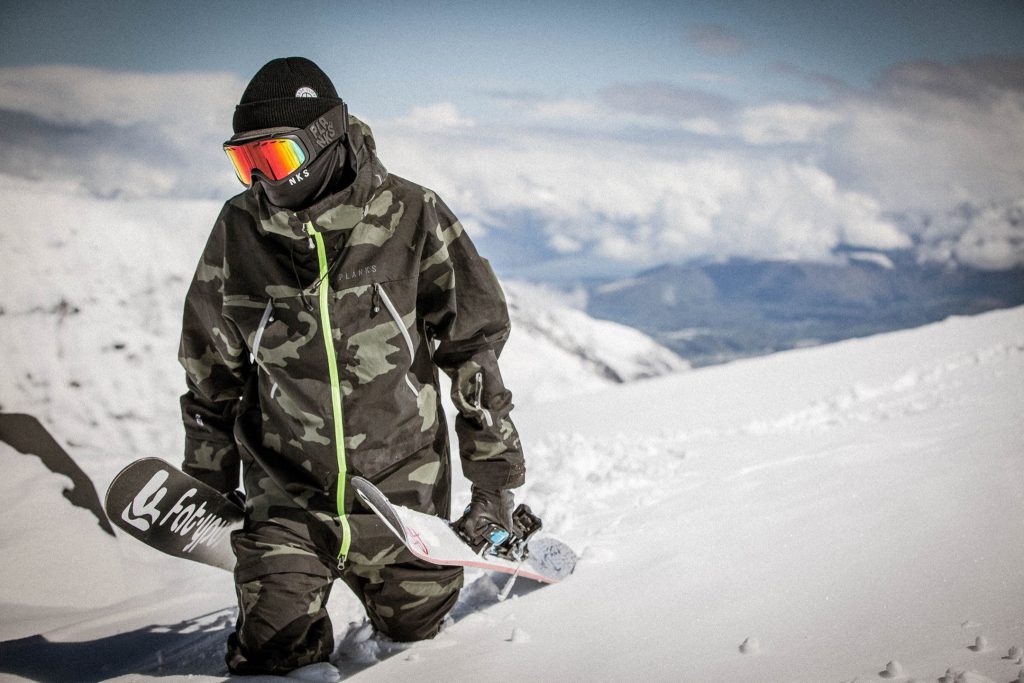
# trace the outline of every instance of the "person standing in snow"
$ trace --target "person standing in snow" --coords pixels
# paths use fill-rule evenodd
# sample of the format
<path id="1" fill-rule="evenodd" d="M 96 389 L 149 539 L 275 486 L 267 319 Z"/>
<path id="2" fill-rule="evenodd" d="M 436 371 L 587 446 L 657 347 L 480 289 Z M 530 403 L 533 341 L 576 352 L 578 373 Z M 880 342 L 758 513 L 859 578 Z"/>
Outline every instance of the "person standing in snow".
<path id="1" fill-rule="evenodd" d="M 458 220 L 434 192 L 388 172 L 377 157 L 370 128 L 348 112 L 329 78 L 310 60 L 294 57 L 270 60 L 248 84 L 233 115 L 234 136 L 223 146 L 246 190 L 224 203 L 187 292 L 179 357 L 186 371 L 187 391 L 180 399 L 186 435 L 183 470 L 228 495 L 237 488 L 240 468 L 245 492 L 245 525 L 232 536 L 239 615 L 235 632 L 229 637 L 227 662 L 233 674 L 281 673 L 329 659 L 334 635 L 325 607 L 335 578 L 341 578 L 361 601 L 376 630 L 395 641 L 423 640 L 436 635 L 463 585 L 462 568 L 431 565 L 415 559 L 356 498 L 348 483 L 354 474 L 369 479 L 395 503 L 446 518 L 450 515 L 450 466 L 448 432 L 438 393 L 438 367 L 450 376 L 463 474 L 472 482 L 472 503 L 455 527 L 481 547 L 492 523 L 512 531 L 512 491 L 524 482 L 525 470 L 518 434 L 510 418 L 511 395 L 502 382 L 497 360 L 511 328 L 504 296 L 488 262 L 479 255 Z"/>

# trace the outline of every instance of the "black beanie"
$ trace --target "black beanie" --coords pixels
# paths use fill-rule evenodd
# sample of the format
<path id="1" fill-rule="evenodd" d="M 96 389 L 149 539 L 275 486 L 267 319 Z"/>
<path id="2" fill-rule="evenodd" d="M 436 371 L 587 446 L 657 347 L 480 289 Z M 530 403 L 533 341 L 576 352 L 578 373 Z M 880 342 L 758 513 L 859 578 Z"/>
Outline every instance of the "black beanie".
<path id="1" fill-rule="evenodd" d="M 285 127 L 305 128 L 318 117 L 342 103 L 331 81 L 315 63 L 302 57 L 277 58 L 264 65 L 251 80 L 245 90 L 233 116 L 233 129 L 235 134 L 264 128 Z"/>

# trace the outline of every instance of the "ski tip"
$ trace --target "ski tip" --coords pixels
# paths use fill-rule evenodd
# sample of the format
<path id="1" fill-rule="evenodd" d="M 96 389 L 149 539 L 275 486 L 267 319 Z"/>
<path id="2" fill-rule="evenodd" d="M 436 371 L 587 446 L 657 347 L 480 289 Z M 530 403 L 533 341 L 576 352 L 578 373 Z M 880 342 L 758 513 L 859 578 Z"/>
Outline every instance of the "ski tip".
<path id="1" fill-rule="evenodd" d="M 377 515 L 392 532 L 404 543 L 407 536 L 404 525 L 385 494 L 369 481 L 359 476 L 352 476 L 350 484 L 363 504 L 372 512 Z"/>
<path id="2" fill-rule="evenodd" d="M 350 483 L 353 488 L 363 502 L 369 502 L 374 493 L 381 495 L 379 491 L 372 483 L 360 476 L 353 476 Z"/>

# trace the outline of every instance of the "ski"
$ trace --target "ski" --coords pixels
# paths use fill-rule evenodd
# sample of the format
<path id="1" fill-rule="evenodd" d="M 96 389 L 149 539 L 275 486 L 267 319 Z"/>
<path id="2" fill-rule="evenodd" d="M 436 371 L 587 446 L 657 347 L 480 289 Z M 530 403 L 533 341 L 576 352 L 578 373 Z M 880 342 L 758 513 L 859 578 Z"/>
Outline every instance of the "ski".
<path id="1" fill-rule="evenodd" d="M 487 553 L 477 554 L 459 536 L 446 521 L 438 517 L 392 504 L 385 495 L 370 482 L 360 477 L 353 477 L 351 484 L 363 503 L 380 518 L 388 529 L 418 558 L 434 564 L 473 567 L 509 574 L 545 583 L 558 583 L 571 574 L 578 559 L 570 547 L 561 541 L 549 537 L 531 538 L 521 559 L 508 559 Z"/>
<path id="2" fill-rule="evenodd" d="M 107 491 L 104 508 L 111 522 L 121 530 L 161 552 L 231 571 L 236 563 L 230 545 L 230 532 L 241 527 L 244 510 L 214 489 L 158 458 L 143 458 L 128 465 L 113 479 Z"/>

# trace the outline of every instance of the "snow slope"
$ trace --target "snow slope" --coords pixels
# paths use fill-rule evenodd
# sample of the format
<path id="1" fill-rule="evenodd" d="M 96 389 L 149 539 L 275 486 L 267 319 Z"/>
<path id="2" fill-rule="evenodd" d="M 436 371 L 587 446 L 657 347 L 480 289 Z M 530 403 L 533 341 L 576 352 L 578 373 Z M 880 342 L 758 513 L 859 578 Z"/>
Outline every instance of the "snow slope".
<path id="1" fill-rule="evenodd" d="M 599 396 L 524 409 L 518 418 L 532 459 L 526 496 L 560 534 L 583 551 L 583 560 L 572 581 L 497 606 L 457 624 L 443 635 L 458 647 L 457 654 L 425 645 L 415 666 L 393 657 L 355 680 L 385 680 L 417 674 L 428 680 L 501 680 L 505 671 L 522 680 L 809 681 L 876 680 L 894 659 L 910 679 L 935 681 L 949 669 L 971 680 L 1014 680 L 1022 666 L 1004 656 L 1024 641 L 1024 308 L 897 333 L 748 361 L 630 385 Z M 970 650 L 981 636 L 989 646 Z"/>
<path id="2" fill-rule="evenodd" d="M 1024 665 L 1006 654 L 1024 639 L 1024 308 L 941 322 L 928 327 L 697 370 L 518 409 L 517 420 L 529 458 L 528 485 L 519 492 L 545 520 L 546 526 L 583 553 L 576 574 L 563 584 L 535 590 L 522 581 L 511 599 L 497 604 L 491 579 L 474 573 L 448 627 L 433 641 L 398 647 L 373 636 L 352 597 L 338 589 L 331 603 L 339 646 L 332 667 L 309 674 L 341 674 L 354 681 L 652 680 L 657 681 L 1011 681 Z M 121 589 L 109 596 L 68 593 L 63 601 L 46 601 L 53 580 L 27 564 L 6 563 L 3 584 L 19 586 L 20 603 L 5 593 L 0 612 L 0 675 L 23 673 L 42 680 L 57 670 L 64 678 L 137 680 L 168 675 L 174 680 L 220 681 L 217 659 L 232 616 L 228 574 L 162 558 L 121 541 Z M 70 513 L 33 522 L 54 541 L 96 533 L 94 521 Z M 81 549 L 73 570 L 101 582 L 110 571 L 110 545 Z M 35 510 L 65 506 L 53 485 L 15 485 Z M 0 451 L 6 473 L 46 481 L 31 457 Z M 33 539 L 0 522 L 0 554 L 18 556 Z"/>

